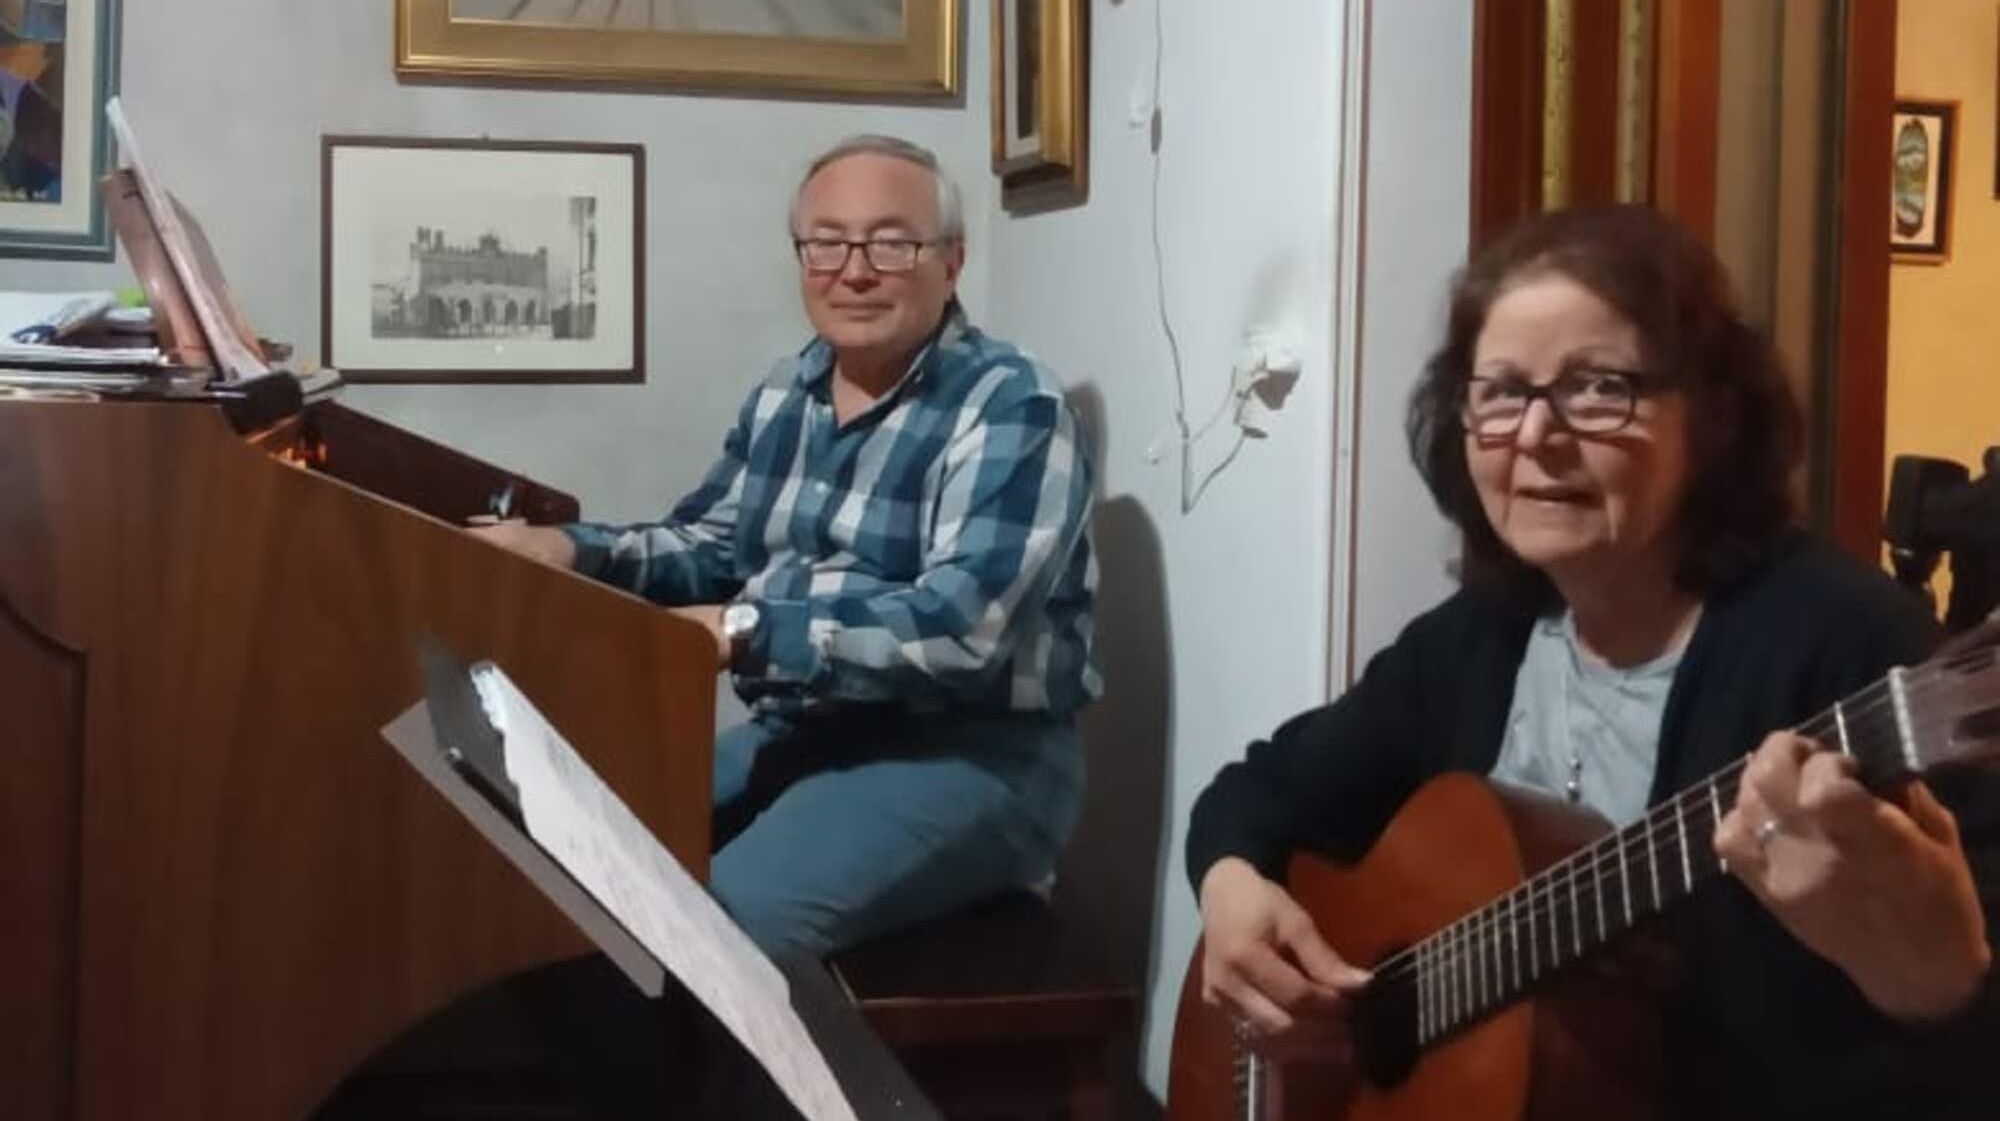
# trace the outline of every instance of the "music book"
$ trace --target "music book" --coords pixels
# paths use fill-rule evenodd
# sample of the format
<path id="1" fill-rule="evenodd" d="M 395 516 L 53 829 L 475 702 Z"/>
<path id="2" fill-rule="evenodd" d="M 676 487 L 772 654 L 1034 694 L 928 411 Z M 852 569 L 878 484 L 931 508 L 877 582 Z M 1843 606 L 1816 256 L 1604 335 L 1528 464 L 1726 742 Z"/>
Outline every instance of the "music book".
<path id="1" fill-rule="evenodd" d="M 155 274 L 168 273 L 177 281 L 179 305 L 188 309 L 215 367 L 231 381 L 270 373 L 254 334 L 221 279 L 221 270 L 205 237 L 190 215 L 166 191 L 146 164 L 118 97 L 109 99 L 104 112 L 128 167 L 130 192 L 138 197 L 148 222 L 142 226 L 132 221 L 129 209 L 122 222 L 115 202 L 128 191 L 122 182 L 106 188 L 114 224 L 138 270 L 145 262 L 155 265 Z M 173 287 L 150 279 L 141 271 L 151 297 L 162 297 L 169 312 L 162 322 L 170 324 L 183 346 L 194 337 L 176 318 Z M 135 232 L 139 241 L 158 244 L 158 254 L 133 249 Z M 156 269 L 159 257 L 163 257 L 168 269 Z"/>
<path id="2" fill-rule="evenodd" d="M 786 979 L 499 668 L 485 661 L 466 669 L 432 643 L 422 649 L 428 697 L 382 730 L 401 755 L 583 931 L 644 992 L 657 998 L 670 971 L 756 1059 L 793 1106 L 810 1121 L 856 1121 L 857 1114 L 793 1003 Z"/>

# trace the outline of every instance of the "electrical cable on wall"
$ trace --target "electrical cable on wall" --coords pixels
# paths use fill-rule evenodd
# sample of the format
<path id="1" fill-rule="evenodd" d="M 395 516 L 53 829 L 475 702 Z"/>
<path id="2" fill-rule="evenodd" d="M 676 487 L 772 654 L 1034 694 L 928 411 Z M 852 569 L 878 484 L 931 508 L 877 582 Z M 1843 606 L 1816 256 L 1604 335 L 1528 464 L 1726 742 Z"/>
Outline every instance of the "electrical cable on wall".
<path id="1" fill-rule="evenodd" d="M 1149 144 L 1152 160 L 1150 225 L 1155 269 L 1157 310 L 1169 351 L 1175 391 L 1174 426 L 1178 437 L 1180 468 L 1180 505 L 1183 514 L 1191 513 L 1210 484 L 1233 463 L 1251 436 L 1264 436 L 1260 428 L 1248 422 L 1245 413 L 1254 393 L 1267 379 L 1282 378 L 1285 387 L 1276 394 L 1280 400 L 1298 374 L 1298 362 L 1290 348 L 1253 332 L 1251 358 L 1235 366 L 1229 388 L 1215 410 L 1197 427 L 1189 421 L 1185 367 L 1179 340 L 1170 316 L 1161 216 L 1163 124 L 1162 108 L 1165 0 L 1155 0 L 1155 50 L 1152 73 Z M 1228 416 L 1237 428 L 1235 440 L 1219 461 L 1197 479 L 1194 451 L 1202 439 Z M 1148 461 L 1158 461 L 1158 438 L 1148 450 Z"/>

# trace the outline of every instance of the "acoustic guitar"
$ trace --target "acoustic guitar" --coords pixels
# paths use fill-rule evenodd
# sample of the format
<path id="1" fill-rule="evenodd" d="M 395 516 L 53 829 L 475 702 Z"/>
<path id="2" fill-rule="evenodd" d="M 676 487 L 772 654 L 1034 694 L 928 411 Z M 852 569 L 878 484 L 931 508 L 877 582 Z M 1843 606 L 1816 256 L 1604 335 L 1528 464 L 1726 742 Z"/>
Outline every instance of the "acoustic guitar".
<path id="1" fill-rule="evenodd" d="M 1625 934 L 1727 870 L 1712 846 L 1713 831 L 1734 803 L 1744 763 L 1740 758 L 1620 829 L 1569 803 L 1455 773 L 1436 778 L 1415 792 L 1360 862 L 1344 867 L 1305 853 L 1293 857 L 1285 884 L 1339 955 L 1374 973 L 1353 1004 L 1351 1056 L 1279 1067 L 1259 1057 L 1225 1014 L 1203 1002 L 1199 943 L 1183 980 L 1172 1048 L 1168 1101 L 1169 1121 L 1305 1119 L 1511 1121 L 1528 1117 L 1649 1117 L 1660 1113 L 1659 1029 L 1640 971 L 1606 968 Z M 1900 668 L 1799 726 L 1797 732 L 1855 759 L 1863 782 L 1878 790 L 1914 773 L 2000 756 L 2000 613 L 1917 668 Z"/>

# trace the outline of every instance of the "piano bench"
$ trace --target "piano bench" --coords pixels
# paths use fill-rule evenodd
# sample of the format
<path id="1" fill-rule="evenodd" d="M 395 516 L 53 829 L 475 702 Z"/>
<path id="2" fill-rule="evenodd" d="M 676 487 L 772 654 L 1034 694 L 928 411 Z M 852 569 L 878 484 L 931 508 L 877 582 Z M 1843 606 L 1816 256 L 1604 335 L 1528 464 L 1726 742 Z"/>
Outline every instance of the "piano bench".
<path id="1" fill-rule="evenodd" d="M 1091 1121 L 1119 1116 L 1114 1107 L 1136 1080 L 1135 1021 L 1137 994 L 1133 985 L 1115 980 L 1039 893 L 1023 890 L 1001 895 L 963 911 L 878 938 L 830 957 L 827 965 L 871 1027 L 950 1120 L 1043 1118 Z"/>

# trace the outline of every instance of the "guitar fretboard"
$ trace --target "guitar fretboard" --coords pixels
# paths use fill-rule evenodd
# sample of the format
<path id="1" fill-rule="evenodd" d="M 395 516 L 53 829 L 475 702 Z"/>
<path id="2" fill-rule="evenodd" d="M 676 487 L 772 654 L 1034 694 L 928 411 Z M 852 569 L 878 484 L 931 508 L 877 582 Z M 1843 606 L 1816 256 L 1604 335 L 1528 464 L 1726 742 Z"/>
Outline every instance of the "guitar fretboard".
<path id="1" fill-rule="evenodd" d="M 1377 982 L 1411 987 L 1417 1045 L 1425 1046 L 1516 1000 L 1532 987 L 1684 897 L 1725 869 L 1713 846 L 1713 833 L 1735 802 L 1744 765 L 1740 759 L 1665 801 L 1639 820 L 1570 855 L 1499 898 L 1433 934 L 1377 968 Z M 1901 671 L 1895 671 L 1877 687 L 1833 707 L 1798 728 L 1799 733 L 1856 758 L 1864 776 L 1912 771 L 1911 732 Z"/>

